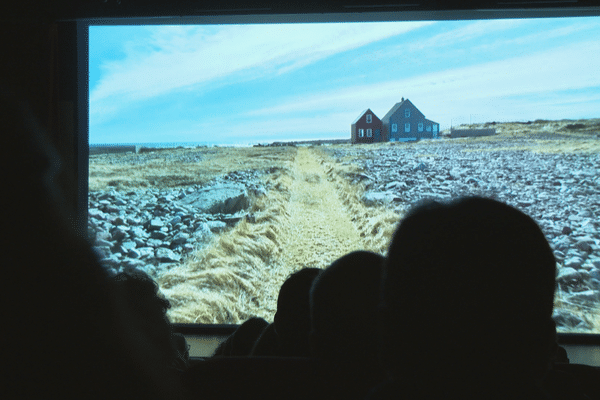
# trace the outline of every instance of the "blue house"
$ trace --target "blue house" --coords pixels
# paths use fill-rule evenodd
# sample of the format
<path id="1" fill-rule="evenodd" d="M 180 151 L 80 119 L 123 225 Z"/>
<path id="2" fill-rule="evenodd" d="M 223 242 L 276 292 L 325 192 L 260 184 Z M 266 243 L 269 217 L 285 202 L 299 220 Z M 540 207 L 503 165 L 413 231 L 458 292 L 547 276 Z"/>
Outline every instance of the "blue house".
<path id="1" fill-rule="evenodd" d="M 428 119 L 407 99 L 402 98 L 401 102 L 395 104 L 381 120 L 382 124 L 382 133 L 384 141 L 415 141 L 419 139 L 432 138 L 437 138 L 439 131 L 439 124 Z"/>

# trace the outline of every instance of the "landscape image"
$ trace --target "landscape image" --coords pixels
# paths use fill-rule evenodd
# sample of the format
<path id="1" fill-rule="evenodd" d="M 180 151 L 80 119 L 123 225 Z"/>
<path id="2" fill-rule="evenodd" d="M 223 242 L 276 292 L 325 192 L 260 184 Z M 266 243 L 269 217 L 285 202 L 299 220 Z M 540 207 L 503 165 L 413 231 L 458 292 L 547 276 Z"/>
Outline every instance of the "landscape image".
<path id="1" fill-rule="evenodd" d="M 279 287 L 291 273 L 306 267 L 324 268 L 337 258 L 353 250 L 367 249 L 384 255 L 395 227 L 411 204 L 426 198 L 443 201 L 466 195 L 478 195 L 498 199 L 527 213 L 539 224 L 554 251 L 558 268 L 555 318 L 560 332 L 600 332 L 600 123 L 600 119 L 475 124 L 464 128 L 494 127 L 498 134 L 485 137 L 431 139 L 412 143 L 332 144 L 327 143 L 246 147 L 142 148 L 136 152 L 90 155 L 90 231 L 103 263 L 112 273 L 141 270 L 153 277 L 172 306 L 168 318 L 177 323 L 240 323 L 254 315 L 273 321 Z"/>
<path id="2" fill-rule="evenodd" d="M 190 21 L 161 19 L 162 25 L 90 25 L 88 47 L 89 239 L 109 274 L 140 271 L 152 277 L 172 306 L 167 315 L 174 324 L 238 324 L 256 315 L 272 322 L 280 286 L 294 272 L 307 267 L 323 268 L 350 251 L 363 249 L 385 255 L 394 230 L 412 205 L 426 199 L 445 201 L 475 194 L 510 204 L 533 218 L 539 225 L 554 252 L 557 269 L 554 319 L 560 332 L 600 333 L 600 56 L 600 17 L 587 17 L 359 22 L 300 22 L 283 18 L 271 23 L 249 23 L 242 16 L 220 21 L 209 16 Z"/>

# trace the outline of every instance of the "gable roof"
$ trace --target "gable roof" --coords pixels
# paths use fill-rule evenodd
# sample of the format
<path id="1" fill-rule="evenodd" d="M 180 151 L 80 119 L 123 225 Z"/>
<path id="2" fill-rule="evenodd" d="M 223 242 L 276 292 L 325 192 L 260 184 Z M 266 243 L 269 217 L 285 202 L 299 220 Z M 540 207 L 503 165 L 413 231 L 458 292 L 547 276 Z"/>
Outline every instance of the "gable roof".
<path id="1" fill-rule="evenodd" d="M 389 123 L 389 121 L 392 115 L 396 113 L 402 106 L 406 105 L 410 105 L 424 118 L 425 116 L 414 105 L 410 100 L 406 99 L 404 99 L 404 100 L 400 102 L 395 104 L 381 120 L 383 124 Z"/>
<path id="2" fill-rule="evenodd" d="M 372 115 L 373 114 L 376 118 L 376 115 L 369 109 L 367 109 L 360 113 L 360 114 L 352 123 L 352 124 L 356 124 L 360 118 L 366 114 L 366 113 L 370 111 Z"/>

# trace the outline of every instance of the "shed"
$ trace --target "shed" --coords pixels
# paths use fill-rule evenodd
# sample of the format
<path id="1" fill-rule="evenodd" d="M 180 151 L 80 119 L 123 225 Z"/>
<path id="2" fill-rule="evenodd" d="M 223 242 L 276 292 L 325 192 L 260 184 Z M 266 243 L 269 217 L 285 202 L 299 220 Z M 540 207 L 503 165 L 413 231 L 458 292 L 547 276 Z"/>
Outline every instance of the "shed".
<path id="1" fill-rule="evenodd" d="M 437 138 L 439 133 L 439 124 L 435 122 L 425 118 L 424 114 L 419 111 L 410 100 L 402 98 L 401 102 L 395 104 L 381 120 L 382 124 L 382 135 L 384 141 L 414 141 L 427 138 Z"/>
<path id="2" fill-rule="evenodd" d="M 381 134 L 382 130 L 382 122 L 369 108 L 360 114 L 351 125 L 351 144 L 362 143 L 370 143 L 383 141 L 383 138 Z"/>

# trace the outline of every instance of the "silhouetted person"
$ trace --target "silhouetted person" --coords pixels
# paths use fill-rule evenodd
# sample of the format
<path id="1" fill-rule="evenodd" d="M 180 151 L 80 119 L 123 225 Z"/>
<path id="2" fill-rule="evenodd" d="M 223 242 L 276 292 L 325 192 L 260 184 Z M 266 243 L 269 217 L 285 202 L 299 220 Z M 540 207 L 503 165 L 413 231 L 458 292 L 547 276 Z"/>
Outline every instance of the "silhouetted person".
<path id="1" fill-rule="evenodd" d="M 312 330 L 310 334 L 311 354 L 319 363 L 321 375 L 329 382 L 332 392 L 331 397 L 348 399 L 353 398 L 362 399 L 371 388 L 385 378 L 378 359 L 378 347 L 375 333 L 377 309 L 380 300 L 381 276 L 384 258 L 377 254 L 365 251 L 355 251 L 340 258 L 327 267 L 315 280 L 312 287 L 310 301 Z"/>
<path id="2" fill-rule="evenodd" d="M 219 345 L 213 354 L 213 356 L 250 356 L 251 351 L 262 332 L 268 325 L 267 321 L 262 318 L 256 317 L 252 317 L 243 323 L 223 342 Z"/>
<path id="3" fill-rule="evenodd" d="M 322 270 L 318 268 L 305 268 L 292 274 L 283 284 L 278 295 L 277 308 L 273 324 L 266 328 L 253 349 L 252 355 L 266 356 L 310 357 L 310 353 L 308 336 L 310 331 L 310 315 L 309 294 L 312 283 Z"/>
<path id="4" fill-rule="evenodd" d="M 151 338 L 154 347 L 161 356 L 164 365 L 180 370 L 185 369 L 189 364 L 189 358 L 186 358 L 187 348 L 184 338 L 180 335 L 176 336 L 165 312 L 172 306 L 169 301 L 159 294 L 159 288 L 156 282 L 146 274 L 141 272 L 121 273 L 113 277 L 114 287 L 128 302 L 137 316 L 138 329 L 146 333 Z M 180 343 L 182 338 L 184 343 Z"/>
<path id="5" fill-rule="evenodd" d="M 278 345 L 277 335 L 275 331 L 275 327 L 273 323 L 271 323 L 263 330 L 258 338 L 251 351 L 250 356 L 277 356 L 279 352 Z"/>
<path id="6" fill-rule="evenodd" d="M 160 355 L 153 347 L 151 339 L 137 328 L 137 317 L 124 297 L 114 293 L 112 283 L 87 242 L 75 233 L 67 221 L 65 200 L 54 183 L 60 162 L 45 135 L 23 103 L 2 90 L 0 94 L 0 119 L 6 140 L 0 148 L 0 159 L 4 192 L 1 203 L 3 230 L 2 248 L 4 319 L 2 363 L 3 368 L 2 398 L 45 399 L 181 399 L 183 394 L 176 378 L 160 363 Z"/>
<path id="7" fill-rule="evenodd" d="M 528 216 L 514 208 L 493 200 L 481 198 L 465 198 L 447 204 L 428 202 L 412 209 L 401 222 L 392 239 L 383 274 L 383 304 L 381 310 L 382 341 L 381 358 L 390 377 L 396 380 L 396 385 L 390 385 L 374 394 L 373 398 L 397 397 L 401 394 L 414 398 L 544 398 L 541 383 L 556 352 L 556 330 L 552 317 L 556 268 L 553 253 L 538 225 Z"/>

